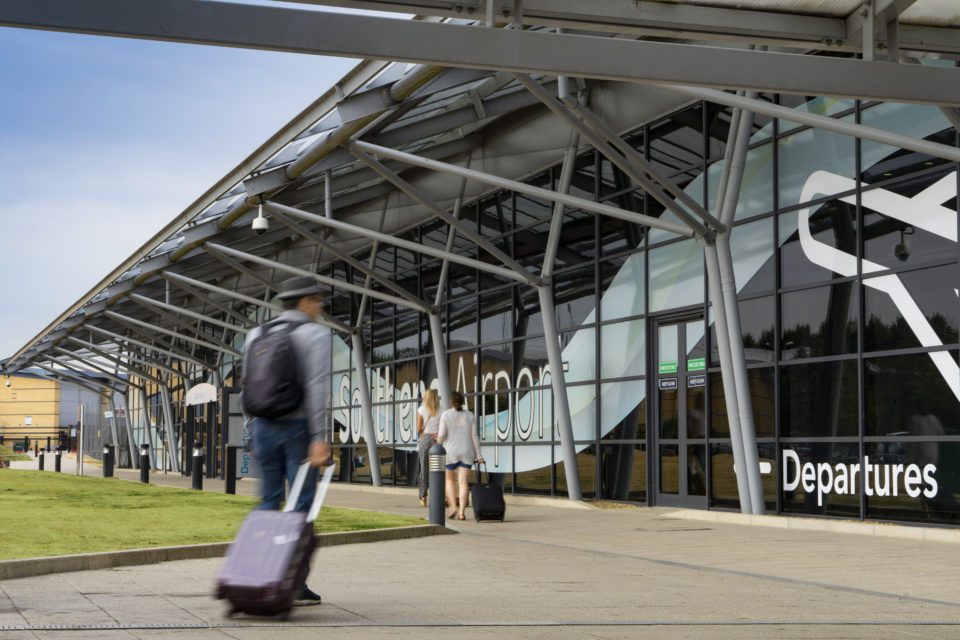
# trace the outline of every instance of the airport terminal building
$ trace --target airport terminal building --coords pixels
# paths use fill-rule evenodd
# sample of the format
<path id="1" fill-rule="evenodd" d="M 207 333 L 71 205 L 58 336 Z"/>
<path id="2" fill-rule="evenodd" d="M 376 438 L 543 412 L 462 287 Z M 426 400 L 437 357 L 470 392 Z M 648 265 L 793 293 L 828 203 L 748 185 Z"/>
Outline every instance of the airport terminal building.
<path id="1" fill-rule="evenodd" d="M 370 52 L 356 68 L 3 363 L 5 369 L 93 384 L 128 420 L 103 432 L 130 452 L 147 442 L 158 466 L 184 471 L 194 440 L 211 451 L 207 474 L 221 475 L 226 444 L 243 444 L 244 428 L 237 409 L 240 352 L 246 332 L 278 311 L 273 298 L 283 279 L 308 273 L 330 288 L 326 321 L 334 336 L 331 395 L 342 481 L 404 486 L 417 482 L 415 410 L 426 387 L 462 391 L 477 419 L 487 465 L 508 492 L 682 507 L 953 524 L 960 522 L 960 284 L 958 230 L 960 91 L 960 9 L 930 0 L 903 4 L 846 2 L 631 2 L 617 8 L 544 0 L 497 2 L 498 12 L 484 16 L 483 3 L 388 2 L 315 2 L 423 14 L 412 20 L 343 16 L 326 18 L 341 30 L 374 20 L 394 53 Z M 664 63 L 671 78 L 634 78 L 617 66 L 618 55 L 668 55 L 680 66 Z M 230 5 L 269 31 L 272 16 L 316 11 Z M 417 45 L 434 33 L 436 56 L 448 55 L 452 67 L 430 63 Z M 682 63 L 693 50 L 715 88 Z M 96 32 L 116 34 L 126 28 L 105 18 Z M 531 54 L 497 65 L 498 50 Z M 536 57 L 546 46 L 559 60 L 549 68 Z M 462 43 L 459 58 L 444 51 L 449 40 Z M 557 47 L 583 53 L 570 63 Z"/>

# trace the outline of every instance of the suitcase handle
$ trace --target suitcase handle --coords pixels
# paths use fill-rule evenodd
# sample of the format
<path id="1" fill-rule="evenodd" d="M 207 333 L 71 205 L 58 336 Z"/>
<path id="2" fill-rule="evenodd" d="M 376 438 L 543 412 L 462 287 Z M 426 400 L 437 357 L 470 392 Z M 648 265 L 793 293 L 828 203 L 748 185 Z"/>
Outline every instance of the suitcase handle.
<path id="1" fill-rule="evenodd" d="M 480 469 L 481 464 L 483 466 L 483 470 L 486 472 L 487 476 L 488 484 L 490 481 L 490 473 L 487 468 L 485 462 L 479 463 L 478 461 L 476 468 L 477 484 L 482 484 L 482 477 Z"/>
<path id="2" fill-rule="evenodd" d="M 336 465 L 334 462 L 324 470 L 319 487 L 315 495 L 314 500 L 306 519 L 306 522 L 313 522 L 317 517 L 330 485 Z M 305 462 L 299 468 L 288 498 L 284 506 L 283 512 L 289 512 L 293 511 L 296 504 L 302 491 L 310 466 L 309 462 Z"/>

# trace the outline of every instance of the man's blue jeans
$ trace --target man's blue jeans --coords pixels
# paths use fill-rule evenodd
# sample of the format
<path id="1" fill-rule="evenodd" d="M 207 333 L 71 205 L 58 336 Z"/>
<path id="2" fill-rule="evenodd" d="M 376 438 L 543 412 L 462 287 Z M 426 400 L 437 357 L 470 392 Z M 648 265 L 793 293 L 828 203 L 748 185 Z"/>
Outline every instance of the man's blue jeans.
<path id="1" fill-rule="evenodd" d="M 284 494 L 284 477 L 292 488 L 299 467 L 307 458 L 310 441 L 307 419 L 289 420 L 270 420 L 258 418 L 253 421 L 253 437 L 254 455 L 261 471 L 261 502 L 257 509 L 266 510 L 279 510 L 281 498 Z M 311 466 L 307 475 L 303 488 L 294 509 L 299 512 L 308 512 L 315 496 L 319 471 Z"/>

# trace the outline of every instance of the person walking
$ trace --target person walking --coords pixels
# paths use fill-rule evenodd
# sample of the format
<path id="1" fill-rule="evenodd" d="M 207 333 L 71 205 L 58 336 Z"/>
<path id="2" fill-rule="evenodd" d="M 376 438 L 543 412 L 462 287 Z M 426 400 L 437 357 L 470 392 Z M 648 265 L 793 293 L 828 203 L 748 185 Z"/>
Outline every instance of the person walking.
<path id="1" fill-rule="evenodd" d="M 295 507 L 297 512 L 308 512 L 315 496 L 319 466 L 332 464 L 331 445 L 332 433 L 329 408 L 332 337 L 329 329 L 317 323 L 323 312 L 323 287 L 310 277 L 295 277 L 281 283 L 278 298 L 285 309 L 276 319 L 252 330 L 246 338 L 243 360 L 243 404 L 245 416 L 251 417 L 250 405 L 257 401 L 266 406 L 272 401 L 257 376 L 269 376 L 280 372 L 269 371 L 261 343 L 253 344 L 266 332 L 290 332 L 283 344 L 290 350 L 294 367 L 287 375 L 295 375 L 300 388 L 299 401 L 295 393 L 287 403 L 295 406 L 276 418 L 252 418 L 253 454 L 261 470 L 261 503 L 255 508 L 263 510 L 279 510 L 284 490 L 284 479 L 292 486 L 300 465 L 309 460 L 310 468 Z M 294 601 L 297 606 L 320 604 L 322 597 L 309 589 L 305 581 Z M 309 566 L 310 554 L 305 554 L 304 560 Z M 281 384 L 285 399 L 288 390 Z"/>
<path id="2" fill-rule="evenodd" d="M 417 409 L 418 456 L 420 472 L 419 491 L 419 501 L 421 506 L 427 506 L 427 497 L 429 481 L 428 461 L 430 448 L 435 444 L 439 430 L 440 412 L 439 395 L 436 389 L 426 389 L 423 400 L 423 404 Z"/>
<path id="3" fill-rule="evenodd" d="M 465 520 L 464 512 L 469 499 L 469 472 L 475 462 L 485 462 L 480 453 L 480 445 L 477 432 L 475 415 L 464 409 L 464 396 L 459 392 L 452 392 L 451 397 L 452 407 L 441 414 L 437 442 L 445 446 L 446 452 L 445 490 L 452 504 L 457 506 L 447 517 Z"/>

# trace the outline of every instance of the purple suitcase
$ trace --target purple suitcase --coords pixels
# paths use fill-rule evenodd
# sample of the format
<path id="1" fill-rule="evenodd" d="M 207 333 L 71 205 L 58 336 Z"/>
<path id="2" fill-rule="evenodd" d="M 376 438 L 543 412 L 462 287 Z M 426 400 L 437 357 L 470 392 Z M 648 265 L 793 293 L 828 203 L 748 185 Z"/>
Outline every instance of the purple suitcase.
<path id="1" fill-rule="evenodd" d="M 315 545 L 313 522 L 318 514 L 333 474 L 333 465 L 326 469 L 310 512 L 305 514 L 291 511 L 301 490 L 308 466 L 304 464 L 301 468 L 292 488 L 284 512 L 253 510 L 243 522 L 236 538 L 228 550 L 226 561 L 219 575 L 216 598 L 228 600 L 231 606 L 230 615 L 240 612 L 256 615 L 287 615 L 291 609 L 298 591 L 303 584 Z"/>

